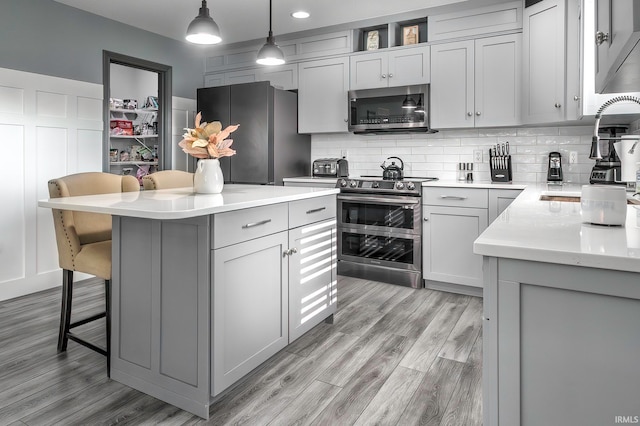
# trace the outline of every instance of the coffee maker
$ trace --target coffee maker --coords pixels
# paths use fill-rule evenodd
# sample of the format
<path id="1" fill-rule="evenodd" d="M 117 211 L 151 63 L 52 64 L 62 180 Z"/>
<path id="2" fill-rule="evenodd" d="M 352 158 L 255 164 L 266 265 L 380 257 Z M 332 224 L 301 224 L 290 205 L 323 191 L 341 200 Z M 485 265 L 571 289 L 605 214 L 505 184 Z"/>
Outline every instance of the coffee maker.
<path id="1" fill-rule="evenodd" d="M 609 138 L 600 138 L 600 140 L 605 140 L 608 142 L 605 147 L 601 147 L 602 151 L 602 159 L 596 159 L 596 163 L 592 169 L 590 179 L 590 184 L 621 184 L 621 169 L 621 162 L 614 148 L 614 142 L 620 140 L 619 134 L 626 132 L 627 127 L 623 126 L 600 127 L 599 132 L 609 132 Z"/>

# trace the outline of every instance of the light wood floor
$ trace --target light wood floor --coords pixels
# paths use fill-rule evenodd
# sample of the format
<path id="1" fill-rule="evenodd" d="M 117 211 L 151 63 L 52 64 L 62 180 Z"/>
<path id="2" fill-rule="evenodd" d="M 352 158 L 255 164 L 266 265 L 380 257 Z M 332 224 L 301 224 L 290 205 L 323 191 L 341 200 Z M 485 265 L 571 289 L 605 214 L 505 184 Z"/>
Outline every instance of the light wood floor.
<path id="1" fill-rule="evenodd" d="M 292 425 L 481 425 L 481 350 L 482 346 L 481 299 L 428 290 L 418 290 L 376 282 L 341 277 L 339 283 L 339 308 L 333 325 L 321 324 L 276 355 L 220 399 L 211 409 L 211 419 L 207 422 L 186 412 L 106 378 L 105 358 L 70 341 L 67 354 L 56 354 L 60 291 L 56 289 L 0 303 L 0 425 L 43 425 L 150 424 L 191 425 L 201 424 Z M 99 310 L 102 306 L 102 282 L 89 281 L 77 287 L 74 296 L 78 314 Z M 84 336 L 93 336 L 96 342 L 104 341 L 104 324 L 84 325 Z"/>

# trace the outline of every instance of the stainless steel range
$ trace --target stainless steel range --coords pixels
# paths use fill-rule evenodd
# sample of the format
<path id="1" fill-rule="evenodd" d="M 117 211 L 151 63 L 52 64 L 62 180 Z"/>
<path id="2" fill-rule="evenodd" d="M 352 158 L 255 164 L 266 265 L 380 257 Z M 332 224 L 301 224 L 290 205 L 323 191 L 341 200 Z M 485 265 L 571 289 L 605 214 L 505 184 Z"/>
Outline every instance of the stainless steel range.
<path id="1" fill-rule="evenodd" d="M 339 179 L 336 185 L 341 191 L 337 198 L 338 202 L 338 274 L 418 288 L 423 287 L 421 243 L 422 226 L 421 207 L 422 182 L 434 180 L 438 178 L 416 178 L 406 177 L 400 180 L 384 180 L 378 177 L 364 177 L 355 179 Z"/>

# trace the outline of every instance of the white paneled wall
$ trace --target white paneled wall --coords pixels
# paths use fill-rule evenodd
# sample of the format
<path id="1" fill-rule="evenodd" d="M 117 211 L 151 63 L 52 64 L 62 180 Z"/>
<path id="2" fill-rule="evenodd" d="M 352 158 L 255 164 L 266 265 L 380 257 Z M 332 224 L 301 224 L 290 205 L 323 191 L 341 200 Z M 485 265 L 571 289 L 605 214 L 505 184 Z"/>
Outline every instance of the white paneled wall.
<path id="1" fill-rule="evenodd" d="M 184 128 L 193 128 L 195 120 L 196 100 L 192 99 L 173 97 L 172 100 L 172 161 L 173 169 L 179 170 L 188 171 L 188 165 L 189 155 L 183 152 L 178 144 L 182 139 L 184 132 Z"/>
<path id="2" fill-rule="evenodd" d="M 62 277 L 59 271 L 51 211 L 37 207 L 37 199 L 48 198 L 47 181 L 52 178 L 82 171 L 100 171 L 102 158 L 102 86 L 88 83 L 0 68 L 0 142 L 4 159 L 0 172 L 5 202 L 0 215 L 0 301 L 59 285 Z"/>
<path id="3" fill-rule="evenodd" d="M 0 68 L 0 145 L 4 160 L 0 172 L 0 179 L 3 183 L 4 206 L 0 211 L 0 301 L 61 285 L 61 280 L 51 210 L 37 207 L 37 200 L 48 198 L 47 180 L 78 172 L 102 171 L 102 107 L 103 89 L 101 85 Z M 177 145 L 181 138 L 183 127 L 192 127 L 196 100 L 173 97 L 173 138 L 172 156 L 174 168 L 186 170 L 186 156 Z M 82 279 L 85 274 L 76 274 L 76 279 Z"/>
<path id="4" fill-rule="evenodd" d="M 312 159 L 328 157 L 339 157 L 346 153 L 349 164 L 350 175 L 380 175 L 382 171 L 380 165 L 388 156 L 398 156 L 405 162 L 405 176 L 432 176 L 444 179 L 456 179 L 457 162 L 473 162 L 474 150 L 482 150 L 483 161 L 474 165 L 474 175 L 476 179 L 490 180 L 489 163 L 489 148 L 498 143 L 510 142 L 515 181 L 543 182 L 547 179 L 548 153 L 556 150 L 562 154 L 564 182 L 588 183 L 589 175 L 594 162 L 588 158 L 593 130 L 593 125 L 584 126 L 494 129 L 451 130 L 430 134 L 372 136 L 348 134 L 312 135 Z M 570 151 L 578 152 L 578 162 L 572 165 L 568 163 Z"/>

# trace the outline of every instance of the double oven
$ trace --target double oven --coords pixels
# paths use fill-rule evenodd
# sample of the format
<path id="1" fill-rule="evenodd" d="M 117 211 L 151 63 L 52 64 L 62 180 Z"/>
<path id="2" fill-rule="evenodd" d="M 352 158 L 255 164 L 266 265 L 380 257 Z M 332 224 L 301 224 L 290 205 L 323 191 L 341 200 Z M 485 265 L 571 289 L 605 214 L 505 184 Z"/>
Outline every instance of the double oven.
<path id="1" fill-rule="evenodd" d="M 422 226 L 421 182 L 426 178 L 410 180 L 406 179 L 394 181 L 360 178 L 362 179 L 339 179 L 337 185 L 341 190 L 337 197 L 338 203 L 338 274 L 385 282 L 418 288 L 423 287 L 421 242 Z"/>

